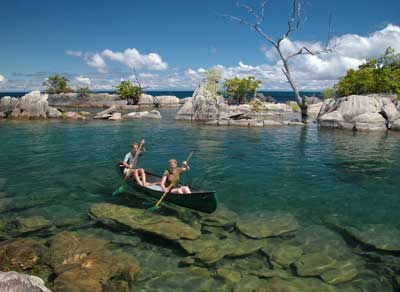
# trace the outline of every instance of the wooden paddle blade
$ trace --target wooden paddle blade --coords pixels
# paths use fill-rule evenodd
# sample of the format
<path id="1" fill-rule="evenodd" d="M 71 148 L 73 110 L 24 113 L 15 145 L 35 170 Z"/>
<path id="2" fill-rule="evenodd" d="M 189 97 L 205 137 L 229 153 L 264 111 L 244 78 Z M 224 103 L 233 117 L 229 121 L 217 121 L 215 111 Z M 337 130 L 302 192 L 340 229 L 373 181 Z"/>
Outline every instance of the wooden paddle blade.
<path id="1" fill-rule="evenodd" d="M 153 212 L 159 209 L 159 206 L 156 205 L 151 207 L 146 209 L 144 213 L 147 214 L 145 213 Z"/>
<path id="2" fill-rule="evenodd" d="M 123 193 L 124 189 L 122 185 L 112 193 L 112 196 L 115 196 L 120 194 Z"/>

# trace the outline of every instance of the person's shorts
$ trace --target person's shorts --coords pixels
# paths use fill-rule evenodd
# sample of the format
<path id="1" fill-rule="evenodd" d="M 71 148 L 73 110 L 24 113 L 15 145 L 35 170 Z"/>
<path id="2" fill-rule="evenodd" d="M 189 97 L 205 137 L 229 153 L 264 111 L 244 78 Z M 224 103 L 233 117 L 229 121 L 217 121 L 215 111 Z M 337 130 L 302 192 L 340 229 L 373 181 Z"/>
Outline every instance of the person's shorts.
<path id="1" fill-rule="evenodd" d="M 123 171 L 124 175 L 126 176 L 132 174 L 132 173 L 135 169 L 134 168 L 128 169 L 130 168 L 125 168 Z"/>

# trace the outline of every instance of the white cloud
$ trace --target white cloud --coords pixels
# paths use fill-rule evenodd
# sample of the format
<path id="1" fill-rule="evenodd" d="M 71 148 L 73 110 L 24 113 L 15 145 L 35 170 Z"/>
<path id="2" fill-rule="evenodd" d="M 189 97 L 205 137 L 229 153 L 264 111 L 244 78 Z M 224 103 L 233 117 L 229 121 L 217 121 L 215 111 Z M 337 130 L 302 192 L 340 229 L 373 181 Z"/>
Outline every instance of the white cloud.
<path id="1" fill-rule="evenodd" d="M 90 78 L 81 76 L 77 76 L 76 78 L 75 76 L 75 80 L 80 83 L 87 85 L 90 85 L 91 83 L 91 82 Z"/>
<path id="2" fill-rule="evenodd" d="M 3 76 L 5 75 L 1 75 L 0 73 L 0 82 L 5 82 L 8 80 Z"/>
<path id="3" fill-rule="evenodd" d="M 82 57 L 82 55 L 83 55 L 81 51 L 79 51 L 67 50 L 66 53 L 68 55 L 76 57 Z"/>
<path id="4" fill-rule="evenodd" d="M 104 60 L 100 54 L 96 53 L 86 53 L 84 56 L 84 60 L 85 60 L 88 66 L 96 68 L 99 72 L 103 73 L 107 72 L 107 66 Z"/>
<path id="5" fill-rule="evenodd" d="M 104 50 L 101 54 L 103 57 L 109 59 L 113 61 L 119 62 L 131 68 L 135 68 L 142 69 L 140 68 L 151 70 L 164 70 L 168 68 L 168 65 L 162 59 L 159 54 L 154 53 L 144 54 L 140 54 L 138 50 L 134 48 L 129 48 L 122 52 L 114 52 L 108 49 Z"/>
<path id="6" fill-rule="evenodd" d="M 370 34 L 367 36 L 362 36 L 354 34 L 347 34 L 333 39 L 331 42 L 337 45 L 332 53 L 316 55 L 302 55 L 291 59 L 290 64 L 295 79 L 301 88 L 307 88 L 320 89 L 332 85 L 337 82 L 338 78 L 346 74 L 346 71 L 351 68 L 356 68 L 367 59 L 373 58 L 377 58 L 383 54 L 387 47 L 390 46 L 400 53 L 400 27 L 395 25 L 389 24 L 383 29 Z M 301 47 L 306 46 L 314 51 L 322 50 L 323 46 L 322 42 L 300 41 L 294 41 L 287 39 L 282 42 L 282 50 L 285 55 L 291 54 L 299 50 Z M 274 48 L 261 48 L 268 60 L 275 62 L 274 66 L 282 68 L 282 64 Z"/>

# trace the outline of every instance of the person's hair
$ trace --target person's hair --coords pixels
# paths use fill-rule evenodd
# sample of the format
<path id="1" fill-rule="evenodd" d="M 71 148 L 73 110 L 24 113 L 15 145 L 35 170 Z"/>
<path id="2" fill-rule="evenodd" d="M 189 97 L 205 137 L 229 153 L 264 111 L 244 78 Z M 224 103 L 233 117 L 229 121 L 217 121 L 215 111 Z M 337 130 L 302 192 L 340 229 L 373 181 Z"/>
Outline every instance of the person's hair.
<path id="1" fill-rule="evenodd" d="M 176 165 L 177 164 L 177 160 L 175 159 L 170 159 L 168 162 L 168 164 L 171 164 L 173 161 Z"/>
<path id="2" fill-rule="evenodd" d="M 134 146 L 138 146 L 138 143 L 134 143 L 132 144 L 131 145 L 132 149 Z"/>

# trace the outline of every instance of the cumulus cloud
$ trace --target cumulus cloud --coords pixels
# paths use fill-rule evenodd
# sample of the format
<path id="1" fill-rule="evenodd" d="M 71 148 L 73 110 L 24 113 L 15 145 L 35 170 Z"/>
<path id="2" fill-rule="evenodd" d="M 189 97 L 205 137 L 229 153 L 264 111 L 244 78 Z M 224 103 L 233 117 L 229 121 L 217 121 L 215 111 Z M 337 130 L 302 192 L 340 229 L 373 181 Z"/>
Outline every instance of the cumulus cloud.
<path id="1" fill-rule="evenodd" d="M 115 52 L 111 50 L 107 49 L 102 52 L 102 56 L 109 59 L 113 61 L 119 62 L 131 68 L 136 68 L 140 69 L 142 68 L 152 70 L 164 70 L 168 68 L 168 65 L 162 59 L 159 54 L 154 53 L 144 54 L 140 54 L 138 50 L 134 48 L 129 48 L 122 52 Z"/>
<path id="2" fill-rule="evenodd" d="M 103 73 L 107 72 L 107 66 L 103 58 L 100 54 L 96 53 L 86 53 L 84 56 L 84 60 L 85 60 L 88 66 L 96 68 L 99 72 Z"/>
<path id="3" fill-rule="evenodd" d="M 82 57 L 82 55 L 83 55 L 81 51 L 79 51 L 67 50 L 66 53 L 67 55 L 77 57 Z"/>
<path id="4" fill-rule="evenodd" d="M 302 55 L 291 59 L 290 64 L 295 79 L 302 87 L 307 88 L 319 89 L 332 85 L 337 82 L 338 78 L 346 74 L 346 71 L 351 68 L 356 68 L 367 59 L 373 58 L 377 58 L 383 54 L 387 47 L 390 46 L 400 53 L 400 27 L 392 24 L 389 24 L 383 29 L 370 34 L 366 36 L 362 36 L 354 34 L 348 34 L 334 38 L 331 42 L 337 45 L 332 53 L 316 55 Z M 293 41 L 289 39 L 285 39 L 282 43 L 282 50 L 285 55 L 291 54 L 299 50 L 301 47 L 306 46 L 312 50 L 317 51 L 323 49 L 323 45 L 321 42 L 299 41 Z M 274 63 L 275 67 L 283 67 L 277 55 L 274 48 L 262 48 L 262 50 L 269 61 Z"/>
<path id="5" fill-rule="evenodd" d="M 0 73 L 0 82 L 4 82 L 8 80 L 3 76 L 5 75 L 1 75 Z"/>
<path id="6" fill-rule="evenodd" d="M 77 76 L 76 78 L 75 76 L 75 80 L 80 83 L 87 85 L 90 85 L 91 83 L 91 82 L 90 78 L 81 76 Z"/>

